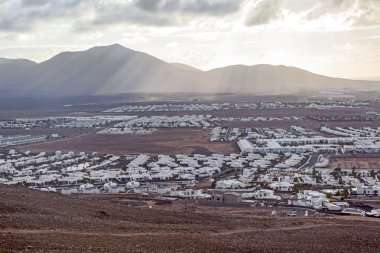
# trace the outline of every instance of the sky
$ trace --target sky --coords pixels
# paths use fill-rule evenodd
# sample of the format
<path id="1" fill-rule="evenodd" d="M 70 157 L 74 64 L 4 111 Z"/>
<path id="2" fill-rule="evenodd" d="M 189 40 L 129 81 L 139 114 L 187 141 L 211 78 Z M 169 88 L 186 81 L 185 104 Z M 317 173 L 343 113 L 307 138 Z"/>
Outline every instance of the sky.
<path id="1" fill-rule="evenodd" d="M 259 64 L 266 64 L 296 66 L 316 73 L 337 77 L 380 80 L 380 0 L 122 0 L 0 0 L 0 57 L 13 58 L 24 58 L 40 62 L 46 60 L 60 52 L 84 50 L 96 46 L 118 43 L 126 47 L 147 53 L 169 62 L 181 62 L 204 70 L 236 64 L 252 65 Z"/>

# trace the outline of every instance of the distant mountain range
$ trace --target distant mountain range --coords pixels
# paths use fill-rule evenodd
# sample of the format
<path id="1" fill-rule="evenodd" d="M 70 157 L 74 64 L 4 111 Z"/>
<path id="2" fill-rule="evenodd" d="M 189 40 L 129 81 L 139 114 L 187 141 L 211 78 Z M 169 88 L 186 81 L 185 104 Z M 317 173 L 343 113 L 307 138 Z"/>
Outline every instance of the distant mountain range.
<path id="1" fill-rule="evenodd" d="M 380 82 L 368 81 L 361 81 L 333 78 L 315 74 L 295 67 L 264 65 L 247 66 L 243 65 L 236 65 L 204 71 L 195 68 L 184 64 L 176 63 L 168 63 L 147 54 L 129 49 L 117 44 L 107 46 L 95 47 L 85 51 L 75 52 L 63 52 L 40 64 L 27 60 L 0 59 L 0 93 L 12 96 L 40 95 L 46 96 L 87 95 L 96 95 L 115 94 L 135 92 L 168 92 L 249 93 L 273 94 L 287 92 L 308 91 L 331 88 L 380 87 Z"/>

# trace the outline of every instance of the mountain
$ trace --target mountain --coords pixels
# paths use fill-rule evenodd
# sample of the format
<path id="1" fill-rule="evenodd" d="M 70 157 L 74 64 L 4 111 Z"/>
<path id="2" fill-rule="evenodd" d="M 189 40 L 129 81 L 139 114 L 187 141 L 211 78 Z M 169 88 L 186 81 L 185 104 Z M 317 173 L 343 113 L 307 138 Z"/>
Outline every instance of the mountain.
<path id="1" fill-rule="evenodd" d="M 312 90 L 330 88 L 367 86 L 378 87 L 380 82 L 357 81 L 321 76 L 295 67 L 264 65 L 247 66 L 243 65 L 237 65 L 205 71 L 199 70 L 183 64 L 171 64 L 144 53 L 132 50 L 117 44 L 107 46 L 95 47 L 88 50 L 79 52 L 63 52 L 44 62 L 38 64 L 27 60 L 13 60 L 1 59 L 0 64 L 0 93 L 20 96 L 29 95 L 61 96 L 68 95 L 90 95 L 113 94 L 135 92 L 201 92 L 220 93 L 224 92 L 245 93 L 263 93 L 272 94 L 276 92 L 292 92 L 304 90 Z"/>
<path id="2" fill-rule="evenodd" d="M 26 81 L 25 77 L 33 66 L 38 65 L 35 62 L 23 59 L 10 59 L 0 58 L 0 94 L 4 95 L 13 94 L 17 94 L 23 92 L 20 84 Z"/>
<path id="3" fill-rule="evenodd" d="M 5 65 L 15 65 L 26 66 L 30 66 L 38 63 L 29 60 L 23 59 L 14 59 L 0 58 L 0 65 L 4 66 Z"/>
<path id="4" fill-rule="evenodd" d="M 200 72 L 203 71 L 192 66 L 181 63 L 170 63 L 174 66 L 178 68 L 183 70 L 194 71 Z"/>

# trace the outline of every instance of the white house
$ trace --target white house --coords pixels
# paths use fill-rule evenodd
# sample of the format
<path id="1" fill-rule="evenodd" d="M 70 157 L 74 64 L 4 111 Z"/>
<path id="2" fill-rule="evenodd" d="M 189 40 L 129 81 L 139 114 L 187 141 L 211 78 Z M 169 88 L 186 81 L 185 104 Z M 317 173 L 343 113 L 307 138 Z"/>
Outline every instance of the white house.
<path id="1" fill-rule="evenodd" d="M 293 190 L 294 184 L 286 182 L 274 182 L 272 183 L 271 183 L 269 187 L 274 190 L 284 192 L 291 192 Z"/>
<path id="2" fill-rule="evenodd" d="M 274 195 L 274 191 L 273 190 L 261 189 L 253 194 L 253 196 L 255 199 L 259 199 L 276 200 L 281 200 L 281 197 L 276 195 Z"/>

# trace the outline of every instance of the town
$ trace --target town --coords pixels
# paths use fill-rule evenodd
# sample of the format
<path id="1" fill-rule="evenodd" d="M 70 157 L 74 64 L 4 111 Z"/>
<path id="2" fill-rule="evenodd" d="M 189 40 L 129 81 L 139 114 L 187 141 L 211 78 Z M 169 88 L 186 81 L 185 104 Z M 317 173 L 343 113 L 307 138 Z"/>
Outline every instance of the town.
<path id="1" fill-rule="evenodd" d="M 355 99 L 355 96 L 336 91 L 322 93 L 317 97 L 309 97 L 292 100 L 286 99 L 276 102 L 246 102 L 134 103 L 116 107 L 112 104 L 99 105 L 95 103 L 64 105 L 64 110 L 89 110 L 81 115 L 66 114 L 58 116 L 38 117 L 21 117 L 0 121 L 0 129 L 3 134 L 0 138 L 0 183 L 8 185 L 21 185 L 25 187 L 68 195 L 89 195 L 117 194 L 129 199 L 148 199 L 156 201 L 164 200 L 180 204 L 193 204 L 205 206 L 251 207 L 259 205 L 272 206 L 280 205 L 296 208 L 307 208 L 316 212 L 346 213 L 379 216 L 378 209 L 369 207 L 361 209 L 351 203 L 354 199 L 380 198 L 380 128 L 377 124 L 378 100 Z M 149 145 L 158 145 L 162 134 L 174 135 L 176 151 L 166 152 L 164 147 L 153 153 L 149 153 Z M 181 140 L 181 134 L 188 132 L 194 134 L 200 133 L 204 134 L 198 147 L 190 152 L 179 148 L 187 143 Z M 130 151 L 113 153 L 107 146 L 106 138 L 120 145 L 130 145 Z M 216 145 L 221 152 L 214 151 L 211 145 Z M 92 145 L 106 145 L 98 150 Z M 136 149 L 139 145 L 146 152 L 140 152 Z M 87 135 L 93 138 L 82 142 Z M 74 143 L 66 147 L 64 143 Z M 146 144 L 139 144 L 144 139 Z"/>
<path id="2" fill-rule="evenodd" d="M 368 202 L 364 205 L 357 204 L 363 201 L 380 198 L 380 127 L 376 124 L 378 115 L 378 100 L 358 100 L 353 96 L 333 92 L 322 94 L 320 98 L 304 98 L 274 102 L 236 103 L 228 102 L 154 103 L 138 103 L 116 107 L 112 104 L 99 105 L 95 103 L 64 106 L 64 111 L 75 111 L 64 115 L 43 117 L 21 117 L 0 121 L 0 131 L 4 134 L 0 138 L 0 184 L 17 185 L 47 192 L 53 192 L 66 195 L 116 195 L 141 204 L 141 200 L 208 207 L 250 208 L 269 207 L 275 212 L 279 206 L 316 213 L 323 213 L 379 217 L 379 209 Z M 175 149 L 169 152 L 159 146 L 156 152 L 150 154 L 148 146 L 159 145 L 168 138 L 161 135 L 173 136 Z M 131 153 L 127 151 L 113 153 L 106 139 L 122 147 L 129 144 Z M 187 142 L 180 139 L 189 132 L 189 140 L 198 146 L 191 151 L 181 148 Z M 201 132 L 204 139 L 195 139 L 191 136 Z M 87 112 L 76 115 L 77 106 Z M 292 211 L 289 216 L 302 215 Z M 330 96 L 327 101 L 322 96 Z"/>
<path id="3" fill-rule="evenodd" d="M 348 206 L 343 197 L 358 196 L 377 197 L 380 191 L 380 175 L 379 170 L 364 168 L 329 168 L 329 153 L 342 151 L 338 148 L 308 149 L 302 146 L 281 147 L 279 143 L 285 144 L 287 139 L 277 139 L 275 147 L 265 148 L 251 148 L 249 140 L 243 139 L 238 141 L 241 153 L 227 155 L 215 154 L 209 155 L 195 154 L 191 156 L 178 154 L 174 156 L 163 155 L 153 156 L 145 154 L 127 154 L 122 156 L 79 153 L 70 152 L 66 153 L 58 151 L 52 154 L 42 152 L 37 154 L 30 152 L 20 153 L 13 150 L 0 155 L 0 182 L 9 185 L 21 185 L 43 191 L 59 192 L 63 194 L 123 194 L 127 196 L 154 199 L 168 199 L 180 202 L 185 200 L 212 206 L 250 206 L 254 204 L 267 202 L 299 207 L 305 207 L 315 210 L 328 210 L 334 212 L 349 212 Z M 315 143 L 338 143 L 360 142 L 349 138 L 341 141 L 333 138 L 315 138 Z M 313 146 L 310 140 L 294 139 L 294 143 L 299 144 L 309 143 Z M 365 129 L 377 137 L 379 129 Z M 379 215 L 378 211 L 374 210 L 366 215 Z M 360 152 L 367 152 L 369 148 L 365 149 L 359 146 Z M 355 151 L 355 146 L 350 145 L 351 149 L 347 152 Z M 355 209 L 351 215 L 361 209 Z M 265 138 L 262 142 L 268 144 Z M 369 152 L 374 152 L 371 146 Z"/>

